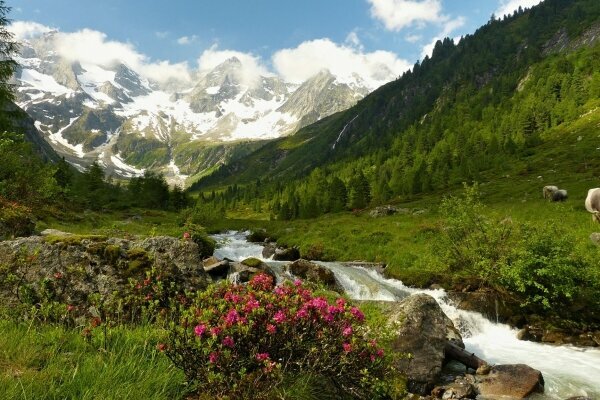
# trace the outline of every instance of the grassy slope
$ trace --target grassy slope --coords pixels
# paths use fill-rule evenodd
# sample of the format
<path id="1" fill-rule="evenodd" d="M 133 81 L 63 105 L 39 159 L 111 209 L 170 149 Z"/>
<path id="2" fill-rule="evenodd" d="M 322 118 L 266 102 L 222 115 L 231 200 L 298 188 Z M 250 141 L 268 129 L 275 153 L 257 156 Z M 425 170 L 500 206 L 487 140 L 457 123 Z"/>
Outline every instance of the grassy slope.
<path id="1" fill-rule="evenodd" d="M 533 155 L 510 166 L 508 175 L 496 176 L 493 171 L 483 174 L 480 190 L 488 211 L 500 219 L 509 217 L 516 221 L 536 223 L 547 221 L 560 221 L 566 229 L 578 238 L 579 244 L 591 252 L 599 251 L 589 243 L 589 234 L 597 229 L 583 205 L 588 189 L 600 186 L 600 139 L 598 135 L 600 124 L 600 100 L 588 106 L 591 111 L 572 124 L 559 126 L 548 133 L 549 141 L 538 147 Z M 459 194 L 462 188 L 456 187 L 443 192 L 410 198 L 399 198 L 391 202 L 400 207 L 415 209 L 427 209 L 426 213 L 420 215 L 402 214 L 374 219 L 365 212 L 356 214 L 342 213 L 323 216 L 313 220 L 267 221 L 267 215 L 254 213 L 250 207 L 231 213 L 232 220 L 222 222 L 216 229 L 233 228 L 238 229 L 264 227 L 283 244 L 300 246 L 302 253 L 306 253 L 311 246 L 318 245 L 323 247 L 325 258 L 341 260 L 361 260 L 387 262 L 389 274 L 416 284 L 425 284 L 436 274 L 445 272 L 445 266 L 436 261 L 432 253 L 432 246 L 439 231 L 444 212 L 438 208 L 441 197 L 450 194 Z M 565 203 L 549 203 L 541 198 L 542 186 L 554 184 L 569 191 L 569 200 Z"/>
<path id="2" fill-rule="evenodd" d="M 103 349 L 103 337 L 98 332 L 89 343 L 81 336 L 79 330 L 66 330 L 59 327 L 47 326 L 39 327 L 2 320 L 0 324 L 0 364 L 0 392 L 3 399 L 139 399 L 164 399 L 183 398 L 183 374 L 172 366 L 169 360 L 155 349 L 158 339 L 158 329 L 149 327 L 127 328 L 113 328 L 109 330 L 107 350 Z"/>

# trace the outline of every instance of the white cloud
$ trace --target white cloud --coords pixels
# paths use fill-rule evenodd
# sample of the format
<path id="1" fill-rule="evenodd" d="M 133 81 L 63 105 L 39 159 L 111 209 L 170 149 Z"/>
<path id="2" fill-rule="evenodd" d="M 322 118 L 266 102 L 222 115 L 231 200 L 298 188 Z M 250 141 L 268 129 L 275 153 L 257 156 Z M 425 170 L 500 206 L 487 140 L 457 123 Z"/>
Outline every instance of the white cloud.
<path id="1" fill-rule="evenodd" d="M 198 60 L 198 67 L 201 72 L 206 72 L 211 70 L 225 61 L 232 58 L 236 58 L 240 61 L 241 65 L 239 72 L 240 76 L 238 77 L 244 84 L 251 85 L 255 83 L 260 76 L 267 76 L 272 75 L 259 57 L 250 53 L 246 53 L 233 50 L 220 50 L 216 44 L 215 44 L 201 54 Z"/>
<path id="2" fill-rule="evenodd" d="M 354 73 L 360 76 L 373 89 L 395 78 L 411 67 L 411 63 L 388 51 L 365 52 L 359 37 L 355 31 L 349 33 L 344 44 L 336 43 L 326 38 L 304 42 L 293 48 L 277 50 L 267 62 L 255 54 L 226 49 L 221 49 L 214 45 L 201 53 L 197 61 L 197 70 L 185 62 L 175 63 L 163 60 L 153 60 L 137 50 L 133 44 L 112 40 L 104 33 L 89 29 L 84 29 L 73 33 L 60 32 L 46 26 L 32 22 L 19 21 L 12 24 L 10 29 L 19 39 L 35 37 L 47 32 L 54 31 L 47 44 L 60 55 L 68 60 L 105 67 L 110 67 L 118 63 L 124 63 L 145 78 L 174 87 L 191 84 L 196 73 L 205 73 L 228 59 L 234 57 L 240 60 L 239 77 L 244 83 L 251 85 L 261 76 L 272 76 L 276 74 L 288 82 L 300 83 L 311 77 L 323 69 L 327 69 L 340 78 L 351 78 Z M 273 64 L 274 73 L 266 66 Z"/>
<path id="3" fill-rule="evenodd" d="M 405 36 L 405 40 L 410 43 L 415 43 L 420 41 L 421 39 L 422 41 L 422 35 L 410 34 L 412 35 L 409 35 Z"/>
<path id="4" fill-rule="evenodd" d="M 363 49 L 364 47 L 361 42 L 356 31 L 351 31 L 347 36 L 345 40 L 345 43 L 358 49 Z"/>
<path id="5" fill-rule="evenodd" d="M 85 29 L 70 33 L 60 32 L 48 27 L 34 22 L 24 21 L 15 21 L 9 28 L 18 39 L 32 38 L 51 31 L 57 31 L 52 38 L 54 50 L 60 55 L 69 61 L 96 65 L 104 67 L 109 67 L 121 62 L 148 79 L 163 83 L 176 81 L 189 82 L 192 77 L 186 63 L 173 64 L 168 61 L 152 61 L 145 55 L 138 52 L 132 44 L 109 40 L 105 33 L 89 29 Z"/>
<path id="6" fill-rule="evenodd" d="M 8 26 L 8 30 L 14 34 L 16 40 L 25 40 L 33 38 L 41 35 L 48 32 L 54 31 L 55 29 L 35 22 L 29 21 L 15 21 L 10 25 Z"/>
<path id="7" fill-rule="evenodd" d="M 398 58 L 396 54 L 386 51 L 376 51 L 368 53 L 362 52 L 355 48 L 335 43 L 328 39 L 319 39 L 301 43 L 297 48 L 279 50 L 273 55 L 272 60 L 276 72 L 289 82 L 301 83 L 323 69 L 327 69 L 335 75 L 344 78 L 357 74 L 374 88 L 393 79 L 411 67 L 411 63 Z"/>
<path id="8" fill-rule="evenodd" d="M 530 8 L 540 3 L 543 0 L 501 0 L 498 9 L 494 13 L 496 16 L 501 18 L 505 15 L 512 15 L 514 11 L 520 7 L 524 8 Z"/>
<path id="9" fill-rule="evenodd" d="M 388 30 L 399 31 L 416 23 L 424 23 L 440 22 L 446 18 L 441 14 L 442 10 L 441 0 L 367 0 L 371 5 L 371 15 L 382 22 Z"/>
<path id="10" fill-rule="evenodd" d="M 157 31 L 154 33 L 156 37 L 160 39 L 164 39 L 168 37 L 169 36 L 169 32 L 167 31 Z"/>
<path id="11" fill-rule="evenodd" d="M 194 42 L 198 39 L 198 36 L 197 35 L 193 35 L 191 36 L 183 36 L 177 39 L 177 43 L 181 45 L 186 45 L 190 44 Z"/>

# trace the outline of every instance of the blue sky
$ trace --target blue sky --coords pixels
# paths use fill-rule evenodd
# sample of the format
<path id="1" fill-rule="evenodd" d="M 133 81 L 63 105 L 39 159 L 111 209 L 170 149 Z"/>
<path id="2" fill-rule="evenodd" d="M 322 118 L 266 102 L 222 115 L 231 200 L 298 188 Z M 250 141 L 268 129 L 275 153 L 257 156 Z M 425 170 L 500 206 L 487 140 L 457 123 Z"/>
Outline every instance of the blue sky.
<path id="1" fill-rule="evenodd" d="M 197 68 L 199 60 L 206 54 L 205 63 L 225 51 L 242 53 L 250 57 L 262 68 L 284 74 L 302 76 L 298 71 L 287 71 L 293 63 L 319 63 L 319 59 L 336 56 L 337 49 L 349 49 L 363 58 L 348 58 L 347 62 L 367 62 L 370 56 L 388 64 L 395 71 L 413 63 L 424 55 L 435 39 L 445 36 L 456 37 L 472 32 L 487 21 L 492 13 L 535 4 L 541 0 L 310 0 L 294 1 L 272 0 L 173 0 L 166 2 L 144 0 L 8 0 L 6 4 L 14 8 L 9 16 L 15 21 L 33 22 L 68 33 L 85 31 L 101 34 L 101 41 L 121 43 L 140 56 L 145 64 L 162 62 L 164 67 L 177 65 L 192 69 Z M 28 25 L 20 27 L 20 34 L 29 29 L 34 31 L 40 28 Z M 284 58 L 275 56 L 283 49 L 289 49 Z"/>

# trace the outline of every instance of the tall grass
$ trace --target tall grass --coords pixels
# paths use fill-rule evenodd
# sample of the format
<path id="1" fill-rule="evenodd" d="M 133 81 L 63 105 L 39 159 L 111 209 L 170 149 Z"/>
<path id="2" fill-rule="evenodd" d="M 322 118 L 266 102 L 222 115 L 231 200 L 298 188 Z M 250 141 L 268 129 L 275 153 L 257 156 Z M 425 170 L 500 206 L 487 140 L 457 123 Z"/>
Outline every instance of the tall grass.
<path id="1" fill-rule="evenodd" d="M 159 332 L 155 327 L 116 327 L 108 330 L 108 347 L 104 350 L 104 337 L 96 336 L 88 342 L 76 331 L 54 326 L 39 326 L 5 320 L 0 323 L 0 399 L 105 399 L 176 399 L 184 397 L 183 374 L 174 368 L 169 360 L 155 349 Z"/>

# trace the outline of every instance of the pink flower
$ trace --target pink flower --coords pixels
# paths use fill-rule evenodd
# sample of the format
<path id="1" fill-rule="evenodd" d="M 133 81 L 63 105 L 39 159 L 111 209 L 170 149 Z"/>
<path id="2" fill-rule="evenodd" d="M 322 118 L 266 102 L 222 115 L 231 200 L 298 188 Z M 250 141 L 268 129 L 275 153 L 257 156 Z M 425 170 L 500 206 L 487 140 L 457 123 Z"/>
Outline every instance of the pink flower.
<path id="1" fill-rule="evenodd" d="M 279 310 L 274 316 L 273 319 L 275 322 L 280 324 L 286 321 L 286 316 L 283 310 Z"/>
<path id="2" fill-rule="evenodd" d="M 163 343 L 158 343 L 156 347 L 159 352 L 164 352 L 166 348 L 166 345 Z"/>
<path id="3" fill-rule="evenodd" d="M 293 282 L 296 287 L 298 287 L 302 285 L 302 280 L 298 279 L 295 279 L 297 280 L 293 280 L 295 281 Z"/>
<path id="4" fill-rule="evenodd" d="M 239 317 L 239 315 L 236 309 L 230 309 L 225 318 L 225 324 L 228 326 L 230 326 L 234 324 L 238 321 Z"/>
<path id="5" fill-rule="evenodd" d="M 217 327 L 214 327 L 210 329 L 210 332 L 211 336 L 215 337 L 219 335 L 221 331 L 221 328 Z"/>
<path id="6" fill-rule="evenodd" d="M 353 316 L 359 321 L 363 321 L 364 319 L 365 318 L 363 313 L 356 307 L 352 307 L 350 311 Z"/>
<path id="7" fill-rule="evenodd" d="M 311 306 L 317 309 L 323 310 L 327 309 L 328 305 L 327 301 L 324 298 L 320 297 L 316 297 L 309 302 L 309 306 Z"/>
<path id="8" fill-rule="evenodd" d="M 381 349 L 378 349 L 376 353 L 379 358 L 382 358 L 384 355 L 384 350 L 380 348 Z"/>
<path id="9" fill-rule="evenodd" d="M 69 304 L 67 307 L 67 311 L 69 312 L 73 312 L 71 311 L 75 310 L 76 307 L 73 305 Z"/>
<path id="10" fill-rule="evenodd" d="M 58 280 L 58 279 L 62 279 L 63 278 L 63 274 L 59 272 L 55 272 L 57 273 L 54 273 L 54 278 Z"/>
<path id="11" fill-rule="evenodd" d="M 256 355 L 256 359 L 259 361 L 264 361 L 269 359 L 269 353 L 257 353 Z"/>
<path id="12" fill-rule="evenodd" d="M 195 335 L 199 337 L 203 335 L 206 330 L 206 326 L 203 324 L 198 324 L 194 329 L 194 331 Z"/>
<path id="13" fill-rule="evenodd" d="M 218 353 L 216 352 L 211 352 L 209 355 L 209 362 L 214 364 L 215 363 L 217 362 L 218 358 Z"/>
<path id="14" fill-rule="evenodd" d="M 249 283 L 250 286 L 255 289 L 262 290 L 269 290 L 272 288 L 273 284 L 273 278 L 269 275 L 262 273 L 259 274 L 254 276 Z"/>
<path id="15" fill-rule="evenodd" d="M 303 307 L 296 313 L 296 318 L 300 319 L 304 319 L 308 317 L 308 313 L 307 309 Z"/>
<path id="16" fill-rule="evenodd" d="M 260 307 L 260 303 L 255 299 L 249 299 L 244 307 L 244 311 L 247 313 L 250 313 L 255 309 Z"/>
<path id="17" fill-rule="evenodd" d="M 323 318 L 328 323 L 332 323 L 334 320 L 334 316 L 330 313 L 326 313 Z"/>
<path id="18" fill-rule="evenodd" d="M 234 342 L 233 338 L 229 337 L 231 336 L 227 336 L 222 340 L 222 344 L 227 347 L 232 348 L 233 348 L 235 343 Z"/>
<path id="19" fill-rule="evenodd" d="M 345 336 L 349 336 L 352 335 L 352 327 L 350 326 L 348 326 L 344 328 L 342 333 L 344 337 Z"/>
<path id="20" fill-rule="evenodd" d="M 189 232 L 184 232 L 183 235 L 183 239 L 187 240 L 191 238 L 191 236 Z"/>
<path id="21" fill-rule="evenodd" d="M 348 343 L 344 342 L 343 344 L 343 348 L 344 352 L 348 353 L 352 351 L 352 347 L 350 343 Z"/>
<path id="22" fill-rule="evenodd" d="M 371 362 L 375 362 L 376 358 L 375 355 L 371 354 L 373 355 L 370 355 L 370 358 Z"/>
<path id="23" fill-rule="evenodd" d="M 268 333 L 273 334 L 275 333 L 277 329 L 275 325 L 271 324 L 267 324 L 266 329 Z"/>
<path id="24" fill-rule="evenodd" d="M 339 307 L 343 308 L 345 306 L 346 302 L 344 298 L 338 298 L 336 301 L 336 305 Z"/>

